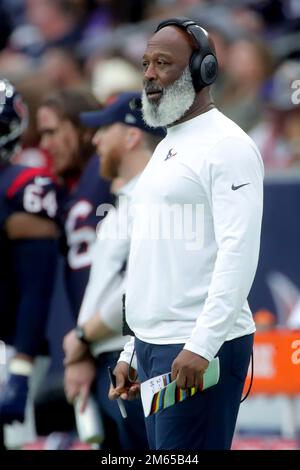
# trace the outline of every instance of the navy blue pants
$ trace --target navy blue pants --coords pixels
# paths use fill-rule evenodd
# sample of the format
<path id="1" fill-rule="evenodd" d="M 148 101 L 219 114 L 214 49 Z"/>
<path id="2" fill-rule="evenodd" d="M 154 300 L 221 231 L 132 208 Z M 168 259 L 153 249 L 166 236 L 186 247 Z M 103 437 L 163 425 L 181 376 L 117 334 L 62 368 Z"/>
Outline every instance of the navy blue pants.
<path id="1" fill-rule="evenodd" d="M 150 449 L 157 450 L 223 450 L 230 449 L 232 441 L 244 383 L 246 377 L 253 344 L 253 335 L 246 335 L 223 344 L 217 355 L 220 361 L 220 379 L 218 384 L 177 404 L 146 418 L 146 427 Z M 138 371 L 140 380 L 144 381 L 161 374 L 171 371 L 171 366 L 174 359 L 183 348 L 183 344 L 169 345 L 156 345 L 143 342 L 136 338 L 135 343 L 138 362 Z"/>
<path id="2" fill-rule="evenodd" d="M 141 401 L 137 400 L 124 402 L 126 407 L 127 415 L 126 419 L 122 418 L 119 408 L 116 401 L 110 401 L 108 398 L 108 392 L 110 384 L 108 376 L 107 367 L 109 366 L 114 369 L 119 358 L 120 352 L 102 353 L 97 359 L 96 397 L 101 413 L 103 419 L 106 437 L 102 445 L 102 450 L 145 450 L 149 449 L 147 438 L 144 418 Z"/>

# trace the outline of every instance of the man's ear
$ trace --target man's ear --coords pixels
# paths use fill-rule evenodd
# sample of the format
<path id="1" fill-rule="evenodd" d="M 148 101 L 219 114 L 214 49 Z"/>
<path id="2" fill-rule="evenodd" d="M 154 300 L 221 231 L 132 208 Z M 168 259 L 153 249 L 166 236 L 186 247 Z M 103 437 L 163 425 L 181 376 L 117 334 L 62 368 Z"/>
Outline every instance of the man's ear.
<path id="1" fill-rule="evenodd" d="M 142 132 L 139 128 L 128 126 L 127 132 L 126 134 L 125 143 L 127 150 L 132 150 L 138 146 L 141 141 L 142 137 Z"/>

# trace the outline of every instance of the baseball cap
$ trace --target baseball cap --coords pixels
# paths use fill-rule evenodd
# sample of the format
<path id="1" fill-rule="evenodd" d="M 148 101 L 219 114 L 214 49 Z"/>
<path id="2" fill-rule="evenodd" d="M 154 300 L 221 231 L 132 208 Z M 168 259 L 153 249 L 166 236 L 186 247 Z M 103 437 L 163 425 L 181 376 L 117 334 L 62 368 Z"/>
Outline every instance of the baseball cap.
<path id="1" fill-rule="evenodd" d="M 281 64 L 270 81 L 266 85 L 263 91 L 263 98 L 267 104 L 268 104 L 273 108 L 280 111 L 288 111 L 295 108 L 296 106 L 292 99 L 294 89 L 292 84 L 300 79 L 300 62 L 292 60 L 287 60 Z"/>
<path id="2" fill-rule="evenodd" d="M 127 92 L 119 95 L 115 101 L 110 105 L 109 105 L 102 110 L 96 111 L 92 111 L 80 113 L 80 121 L 87 127 L 96 128 L 109 125 L 116 123 L 121 123 L 138 128 L 145 132 L 158 136 L 164 137 L 166 134 L 165 129 L 161 127 L 153 128 L 148 126 L 143 119 L 141 110 L 139 106 L 131 105 L 142 98 L 140 92 Z"/>

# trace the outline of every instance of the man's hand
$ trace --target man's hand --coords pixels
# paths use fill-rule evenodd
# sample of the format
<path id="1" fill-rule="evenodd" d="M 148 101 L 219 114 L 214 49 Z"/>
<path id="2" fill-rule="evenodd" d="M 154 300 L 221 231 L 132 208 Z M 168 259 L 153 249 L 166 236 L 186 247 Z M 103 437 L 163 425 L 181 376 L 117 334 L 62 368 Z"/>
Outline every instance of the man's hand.
<path id="1" fill-rule="evenodd" d="M 173 362 L 172 367 L 172 380 L 176 380 L 177 386 L 182 389 L 190 387 L 200 387 L 202 383 L 202 377 L 204 372 L 209 365 L 209 361 L 199 355 L 187 350 L 183 349 L 178 355 Z"/>
<path id="2" fill-rule="evenodd" d="M 68 365 L 65 370 L 64 379 L 64 387 L 66 396 L 69 403 L 73 403 L 74 399 L 79 395 L 81 396 L 82 404 L 80 411 L 83 412 L 85 408 L 88 398 L 91 386 L 96 376 L 96 369 L 93 358 L 88 358 L 78 362 Z"/>
<path id="3" fill-rule="evenodd" d="M 133 383 L 129 381 L 128 376 L 128 371 L 129 365 L 125 362 L 121 361 L 117 363 L 113 373 L 116 377 L 116 388 L 110 387 L 108 396 L 110 400 L 114 400 L 120 398 L 127 400 L 133 400 L 139 397 L 140 391 L 140 384 L 137 380 Z M 131 366 L 130 373 L 130 377 L 136 377 L 136 371 Z"/>
<path id="4" fill-rule="evenodd" d="M 81 341 L 76 337 L 75 328 L 67 333 L 64 338 L 63 343 L 63 347 L 65 354 L 64 363 L 65 367 L 72 363 L 74 363 L 84 358 L 88 351 L 88 346 Z"/>

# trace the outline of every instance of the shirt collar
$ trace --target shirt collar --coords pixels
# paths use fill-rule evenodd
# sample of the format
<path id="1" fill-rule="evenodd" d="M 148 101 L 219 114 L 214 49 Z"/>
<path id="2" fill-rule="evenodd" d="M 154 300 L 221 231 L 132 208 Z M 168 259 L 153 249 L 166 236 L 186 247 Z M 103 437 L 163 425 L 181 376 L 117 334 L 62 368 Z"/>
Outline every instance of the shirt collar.
<path id="1" fill-rule="evenodd" d="M 115 192 L 117 196 L 123 195 L 127 196 L 128 195 L 131 193 L 138 180 L 140 176 L 140 173 L 134 177 Z"/>

